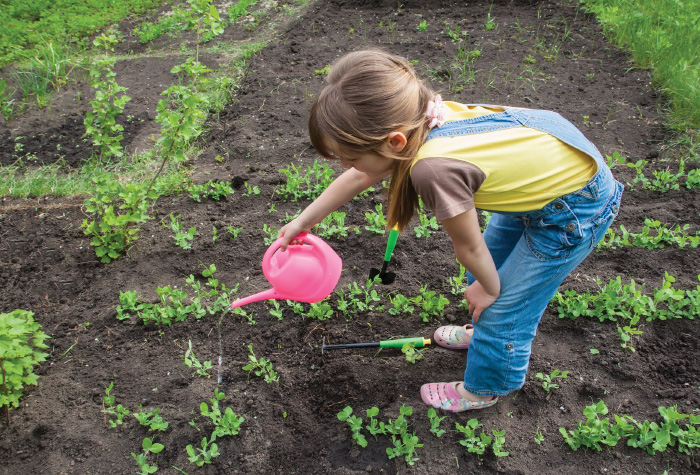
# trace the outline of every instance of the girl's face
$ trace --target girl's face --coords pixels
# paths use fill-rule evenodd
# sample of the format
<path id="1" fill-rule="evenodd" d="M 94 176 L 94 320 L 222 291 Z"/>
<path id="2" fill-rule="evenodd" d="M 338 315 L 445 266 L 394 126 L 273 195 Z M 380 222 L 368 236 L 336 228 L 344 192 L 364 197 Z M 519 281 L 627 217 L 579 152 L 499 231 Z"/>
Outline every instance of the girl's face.
<path id="1" fill-rule="evenodd" d="M 340 149 L 336 143 L 328 142 L 328 149 L 332 151 L 334 157 L 339 159 L 342 167 L 346 169 L 353 168 L 361 172 L 371 176 L 386 176 L 392 169 L 396 159 L 382 155 L 370 152 L 358 153 L 355 152 L 351 153 L 346 152 Z M 381 148 L 387 148 L 388 153 L 390 150 L 390 145 L 388 144 Z"/>

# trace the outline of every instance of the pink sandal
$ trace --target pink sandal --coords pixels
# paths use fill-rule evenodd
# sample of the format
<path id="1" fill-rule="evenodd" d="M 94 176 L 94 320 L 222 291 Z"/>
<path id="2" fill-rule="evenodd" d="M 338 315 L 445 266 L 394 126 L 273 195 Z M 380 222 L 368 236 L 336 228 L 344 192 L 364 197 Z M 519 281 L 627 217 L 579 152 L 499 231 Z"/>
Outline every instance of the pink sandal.
<path id="1" fill-rule="evenodd" d="M 492 406 L 498 401 L 498 397 L 493 397 L 491 400 L 475 402 L 462 398 L 457 389 L 457 385 L 463 382 L 458 382 L 446 383 L 442 382 L 440 383 L 432 383 L 426 384 L 421 387 L 421 397 L 424 403 L 433 407 L 452 412 L 461 412 L 476 409 L 483 409 Z"/>
<path id="2" fill-rule="evenodd" d="M 434 341 L 439 345 L 446 348 L 460 350 L 468 348 L 472 335 L 467 332 L 467 329 L 473 329 L 473 325 L 469 324 L 462 326 L 456 326 L 454 325 L 442 326 L 437 329 L 434 334 Z"/>

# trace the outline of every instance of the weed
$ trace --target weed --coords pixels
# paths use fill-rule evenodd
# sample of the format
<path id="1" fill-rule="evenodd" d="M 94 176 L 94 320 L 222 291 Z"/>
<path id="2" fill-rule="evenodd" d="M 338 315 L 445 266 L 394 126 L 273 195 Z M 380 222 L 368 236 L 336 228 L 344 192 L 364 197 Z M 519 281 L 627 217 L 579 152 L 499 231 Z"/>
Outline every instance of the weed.
<path id="1" fill-rule="evenodd" d="M 538 372 L 535 376 L 538 379 L 542 381 L 542 387 L 546 392 L 548 394 L 553 390 L 560 387 L 555 381 L 558 379 L 565 379 L 568 377 L 569 371 L 565 371 L 561 372 L 557 369 L 554 369 L 549 375 Z"/>
<path id="2" fill-rule="evenodd" d="M 256 376 L 262 376 L 266 383 L 279 382 L 279 375 L 274 371 L 272 362 L 262 357 L 258 359 L 253 351 L 253 344 L 248 344 L 249 353 L 248 357 L 249 363 L 242 368 L 249 373 L 254 372 Z"/>
<path id="3" fill-rule="evenodd" d="M 42 351 L 49 347 L 43 342 L 50 337 L 41 330 L 41 325 L 33 320 L 33 312 L 18 309 L 8 313 L 0 313 L 0 366 L 1 380 L 0 407 L 5 407 L 8 427 L 10 423 L 9 407 L 19 407 L 19 400 L 25 385 L 37 385 L 39 376 L 33 372 L 33 367 L 46 360 L 48 354 Z"/>
<path id="4" fill-rule="evenodd" d="M 184 358 L 184 365 L 191 369 L 193 368 L 196 370 L 192 373 L 192 377 L 196 375 L 201 377 L 210 378 L 211 376 L 208 372 L 212 367 L 212 362 L 208 361 L 200 362 L 196 357 L 193 352 L 192 344 L 191 340 L 188 340 L 188 348 L 184 355 L 180 356 Z"/>

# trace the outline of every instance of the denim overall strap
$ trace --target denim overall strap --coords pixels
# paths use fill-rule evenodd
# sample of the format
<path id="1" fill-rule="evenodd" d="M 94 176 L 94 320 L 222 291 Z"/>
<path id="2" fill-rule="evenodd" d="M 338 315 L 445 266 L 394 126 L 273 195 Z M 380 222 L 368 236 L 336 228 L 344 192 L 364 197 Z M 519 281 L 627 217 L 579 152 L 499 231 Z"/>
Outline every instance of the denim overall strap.
<path id="1" fill-rule="evenodd" d="M 503 111 L 467 119 L 446 122 L 442 127 L 432 129 L 428 135 L 426 141 L 438 138 L 459 136 L 489 132 L 522 126 L 538 130 L 553 136 L 565 143 L 591 156 L 596 162 L 599 170 L 604 168 L 605 162 L 602 156 L 595 146 L 570 122 L 557 113 L 545 110 L 521 109 L 483 104 L 476 104 L 481 106 L 505 109 Z"/>

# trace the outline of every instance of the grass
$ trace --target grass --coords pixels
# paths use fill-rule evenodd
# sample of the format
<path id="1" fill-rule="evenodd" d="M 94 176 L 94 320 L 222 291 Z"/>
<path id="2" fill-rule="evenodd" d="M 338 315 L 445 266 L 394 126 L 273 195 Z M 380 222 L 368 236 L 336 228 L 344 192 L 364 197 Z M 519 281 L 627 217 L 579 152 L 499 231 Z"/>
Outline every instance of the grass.
<path id="1" fill-rule="evenodd" d="M 60 44 L 77 41 L 132 14 L 139 14 L 165 3 L 165 0 L 122 0 L 118 1 L 100 0 L 4 0 L 0 9 L 0 67 L 16 61 L 32 57 L 40 47 L 49 43 Z"/>
<path id="2" fill-rule="evenodd" d="M 642 68 L 652 67 L 655 82 L 668 97 L 672 106 L 672 111 L 668 124 L 677 130 L 687 133 L 685 144 L 696 158 L 699 153 L 697 139 L 700 134 L 700 26 L 698 22 L 698 3 L 694 1 L 680 2 L 676 0 L 659 0 L 652 2 L 645 0 L 583 0 L 583 4 L 598 16 L 608 37 L 617 44 L 629 49 L 636 64 Z"/>

